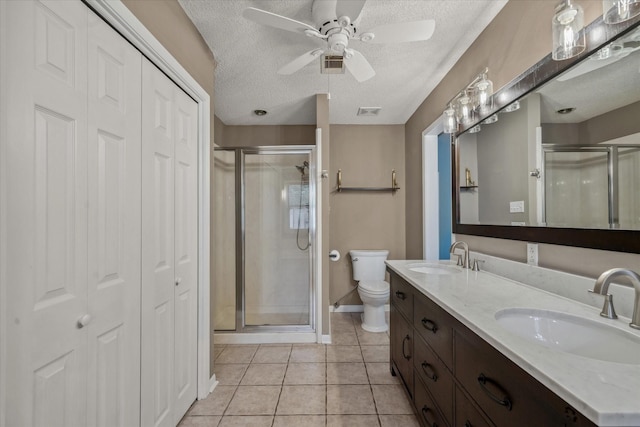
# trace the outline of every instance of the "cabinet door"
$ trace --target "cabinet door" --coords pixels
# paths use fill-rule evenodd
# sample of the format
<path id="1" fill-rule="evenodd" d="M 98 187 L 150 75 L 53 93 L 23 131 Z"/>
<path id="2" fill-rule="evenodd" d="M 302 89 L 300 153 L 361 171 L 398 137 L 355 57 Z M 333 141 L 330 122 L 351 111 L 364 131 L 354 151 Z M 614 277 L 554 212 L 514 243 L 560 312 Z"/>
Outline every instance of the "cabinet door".
<path id="1" fill-rule="evenodd" d="M 400 376 L 410 396 L 413 396 L 413 370 L 412 366 L 413 344 L 413 331 L 408 322 L 403 317 L 395 306 L 391 304 L 390 318 L 391 356 L 391 363 L 397 370 L 396 374 Z"/>
<path id="2" fill-rule="evenodd" d="M 88 245 L 88 297 L 89 311 L 93 319 L 88 331 L 89 378 L 87 394 L 88 400 L 87 426 L 139 426 L 140 394 L 140 273 L 141 215 L 140 211 L 141 141 L 141 54 L 100 18 L 89 11 L 88 97 L 88 192 L 89 196 Z"/>
<path id="3" fill-rule="evenodd" d="M 80 325 L 77 321 L 87 314 L 87 122 L 87 8 L 81 2 L 9 1 L 2 4 L 1 20 L 4 55 L 2 62 L 2 147 L 1 210 L 3 234 L 3 279 L 6 334 L 5 378 L 0 379 L 6 391 L 6 426 L 86 426 L 87 341 L 88 317 Z"/>

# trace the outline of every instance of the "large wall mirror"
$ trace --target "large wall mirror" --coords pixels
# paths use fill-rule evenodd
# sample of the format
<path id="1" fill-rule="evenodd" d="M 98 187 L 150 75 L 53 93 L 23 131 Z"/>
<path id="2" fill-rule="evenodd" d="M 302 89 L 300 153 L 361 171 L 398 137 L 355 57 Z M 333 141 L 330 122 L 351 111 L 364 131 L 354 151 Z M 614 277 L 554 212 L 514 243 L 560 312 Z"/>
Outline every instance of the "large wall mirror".
<path id="1" fill-rule="evenodd" d="M 454 194 L 455 202 L 455 233 L 476 235 L 640 253 L 640 29 L 638 21 L 614 29 L 598 20 L 585 29 L 593 37 L 597 32 L 617 35 L 591 43 L 593 48 L 571 64 L 553 62 L 549 56 L 496 95 L 501 101 L 495 113 L 484 117 L 483 121 L 458 134 L 455 140 Z"/>

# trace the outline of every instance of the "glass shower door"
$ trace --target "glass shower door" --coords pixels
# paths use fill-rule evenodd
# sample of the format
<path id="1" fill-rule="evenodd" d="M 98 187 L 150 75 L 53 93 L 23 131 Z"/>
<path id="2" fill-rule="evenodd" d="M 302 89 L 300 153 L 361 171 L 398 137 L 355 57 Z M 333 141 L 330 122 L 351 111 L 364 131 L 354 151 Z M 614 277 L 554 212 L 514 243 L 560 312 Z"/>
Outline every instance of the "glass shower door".
<path id="1" fill-rule="evenodd" d="M 243 229 L 244 241 L 244 325 L 248 327 L 257 326 L 310 325 L 311 315 L 311 249 L 309 243 L 309 153 L 283 153 L 245 152 L 243 173 L 244 203 Z"/>

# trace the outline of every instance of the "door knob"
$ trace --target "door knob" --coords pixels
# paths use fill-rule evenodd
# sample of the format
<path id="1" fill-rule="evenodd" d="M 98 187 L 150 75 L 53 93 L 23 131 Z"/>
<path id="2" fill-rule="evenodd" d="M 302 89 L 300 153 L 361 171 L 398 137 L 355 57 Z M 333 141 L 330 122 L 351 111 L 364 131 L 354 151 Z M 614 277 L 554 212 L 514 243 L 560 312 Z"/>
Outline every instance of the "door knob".
<path id="1" fill-rule="evenodd" d="M 182 280 L 182 278 L 180 277 L 176 277 L 175 281 L 175 285 L 178 286 L 179 286 Z"/>
<path id="2" fill-rule="evenodd" d="M 92 319 L 91 315 L 87 314 L 85 314 L 78 319 L 77 323 L 77 327 L 80 329 L 89 324 Z"/>

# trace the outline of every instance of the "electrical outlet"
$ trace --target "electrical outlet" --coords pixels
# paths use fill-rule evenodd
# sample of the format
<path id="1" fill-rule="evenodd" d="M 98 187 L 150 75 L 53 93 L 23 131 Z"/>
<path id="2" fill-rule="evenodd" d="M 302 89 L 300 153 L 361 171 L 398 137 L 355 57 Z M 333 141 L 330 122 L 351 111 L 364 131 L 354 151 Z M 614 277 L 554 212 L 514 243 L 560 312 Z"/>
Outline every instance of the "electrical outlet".
<path id="1" fill-rule="evenodd" d="M 538 244 L 536 243 L 527 243 L 527 263 L 530 265 L 537 266 L 538 264 Z"/>

